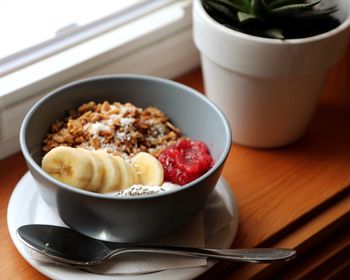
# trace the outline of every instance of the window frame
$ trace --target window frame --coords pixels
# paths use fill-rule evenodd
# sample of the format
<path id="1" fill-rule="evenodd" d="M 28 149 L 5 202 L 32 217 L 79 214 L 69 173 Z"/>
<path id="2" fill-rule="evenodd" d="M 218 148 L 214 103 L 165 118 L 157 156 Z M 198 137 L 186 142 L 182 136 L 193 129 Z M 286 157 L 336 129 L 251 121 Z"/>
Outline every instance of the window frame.
<path id="1" fill-rule="evenodd" d="M 200 61 L 199 54 L 193 43 L 192 36 L 192 21 L 191 0 L 184 0 L 175 2 L 160 9 L 87 41 L 46 58 L 0 78 L 0 159 L 19 151 L 18 135 L 21 123 L 26 113 L 35 102 L 52 90 L 70 82 L 87 77 L 123 73 L 129 73 L 151 75 L 172 79 L 198 66 Z M 141 26 L 147 26 L 141 33 L 133 32 Z"/>
<path id="2" fill-rule="evenodd" d="M 110 31 L 136 19 L 158 10 L 165 6 L 169 5 L 177 0 L 148 0 L 147 2 L 143 2 L 106 16 L 95 21 L 80 27 L 65 31 L 61 31 L 61 35 L 57 36 L 46 41 L 42 42 L 0 59 L 0 77 L 5 76 L 22 68 L 76 45 L 95 37 L 99 36 L 104 33 Z"/>

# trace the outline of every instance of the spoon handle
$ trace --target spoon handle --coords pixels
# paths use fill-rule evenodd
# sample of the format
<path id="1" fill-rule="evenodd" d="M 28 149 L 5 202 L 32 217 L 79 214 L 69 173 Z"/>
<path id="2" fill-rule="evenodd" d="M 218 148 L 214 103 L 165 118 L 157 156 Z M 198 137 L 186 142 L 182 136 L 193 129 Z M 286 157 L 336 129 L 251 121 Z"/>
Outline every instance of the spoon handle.
<path id="1" fill-rule="evenodd" d="M 109 257 L 113 257 L 120 254 L 132 252 L 138 252 L 157 253 L 178 255 L 194 257 L 202 257 L 200 258 L 208 257 L 216 259 L 234 260 L 235 261 L 254 263 L 260 263 L 280 261 L 285 261 L 289 260 L 295 256 L 296 251 L 292 249 L 276 248 L 262 248 L 240 249 L 213 249 L 201 248 L 179 247 L 174 247 L 159 246 L 155 247 L 136 247 L 122 248 L 116 249 L 112 251 Z"/>

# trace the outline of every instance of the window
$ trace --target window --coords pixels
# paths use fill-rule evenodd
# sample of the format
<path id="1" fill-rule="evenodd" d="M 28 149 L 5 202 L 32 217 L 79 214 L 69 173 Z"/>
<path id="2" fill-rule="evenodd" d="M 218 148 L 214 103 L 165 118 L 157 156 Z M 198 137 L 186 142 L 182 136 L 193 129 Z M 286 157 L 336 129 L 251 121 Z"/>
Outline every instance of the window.
<path id="1" fill-rule="evenodd" d="M 121 73 L 134 73 L 173 78 L 199 65 L 199 55 L 192 40 L 191 0 L 103 0 L 75 1 L 61 0 L 32 0 L 28 1 L 18 0 L 0 0 L 1 13 L 14 16 L 0 17 L 0 73 L 0 118 L 0 159 L 19 151 L 18 134 L 24 116 L 34 103 L 50 91 L 67 83 L 90 76 L 107 75 Z M 51 9 L 51 16 L 42 10 L 45 5 Z M 30 18 L 35 16 L 38 22 L 29 24 Z M 5 43 L 5 36 L 14 40 Z M 81 14 L 81 7 L 86 7 L 85 12 Z M 97 10 L 95 15 L 90 14 L 91 10 Z M 12 13 L 11 9 L 17 11 Z"/>
<path id="2" fill-rule="evenodd" d="M 118 0 L 73 0 L 32 0 L 28 1 L 18 0 L 0 0 L 0 9 L 2 12 L 0 19 L 0 38 L 2 38 L 0 46 L 0 77 L 28 64 L 82 41 L 107 31 L 113 28 L 172 2 L 171 0 L 130 0 L 126 1 Z"/>

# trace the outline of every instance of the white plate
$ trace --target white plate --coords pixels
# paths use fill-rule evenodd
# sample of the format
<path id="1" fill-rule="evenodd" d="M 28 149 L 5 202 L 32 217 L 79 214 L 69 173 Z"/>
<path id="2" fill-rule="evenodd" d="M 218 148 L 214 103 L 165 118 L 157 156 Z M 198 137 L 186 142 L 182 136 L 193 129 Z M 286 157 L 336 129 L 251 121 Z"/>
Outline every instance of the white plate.
<path id="1" fill-rule="evenodd" d="M 18 183 L 12 194 L 8 207 L 7 220 L 10 235 L 17 249 L 20 253 L 32 266 L 45 275 L 53 279 L 64 279 L 79 280 L 83 278 L 89 280 L 112 280 L 137 280 L 178 279 L 192 279 L 200 275 L 212 267 L 216 261 L 209 260 L 206 266 L 190 268 L 172 269 L 147 274 L 115 275 L 105 275 L 95 274 L 77 269 L 73 267 L 66 267 L 49 263 L 45 263 L 35 260 L 29 256 L 29 252 L 25 245 L 19 241 L 16 235 L 17 228 L 25 224 L 34 223 L 35 219 L 36 207 L 40 198 L 33 179 L 29 173 L 26 173 Z M 230 247 L 236 235 L 238 224 L 238 213 L 235 199 L 228 184 L 221 177 L 212 195 L 217 195 L 223 201 L 232 217 L 232 220 L 224 228 L 220 230 L 214 238 L 210 238 L 206 245 L 207 247 L 226 248 Z"/>

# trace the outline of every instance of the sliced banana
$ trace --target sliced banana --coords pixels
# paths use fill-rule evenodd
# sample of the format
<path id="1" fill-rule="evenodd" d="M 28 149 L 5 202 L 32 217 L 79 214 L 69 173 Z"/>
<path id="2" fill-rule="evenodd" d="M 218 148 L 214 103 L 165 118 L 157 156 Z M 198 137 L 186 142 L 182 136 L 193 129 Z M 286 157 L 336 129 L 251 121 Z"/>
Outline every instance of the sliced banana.
<path id="1" fill-rule="evenodd" d="M 99 158 L 102 162 L 104 169 L 104 175 L 103 182 L 100 187 L 99 191 L 100 193 L 104 193 L 116 191 L 120 189 L 121 183 L 120 185 L 121 179 L 121 172 L 117 161 L 114 159 L 115 157 L 102 150 L 98 150 L 96 151 L 92 151 L 92 155 Z"/>
<path id="2" fill-rule="evenodd" d="M 116 191 L 127 188 L 135 184 L 150 185 L 156 185 L 160 186 L 163 182 L 164 176 L 163 168 L 160 162 L 154 157 L 148 153 L 142 152 L 133 157 L 130 162 L 119 156 L 112 155 L 102 150 L 92 151 L 80 148 L 74 148 L 62 146 L 53 149 L 45 155 L 42 161 L 42 168 L 53 177 L 67 184 L 90 191 L 102 193 L 107 193 Z"/>
<path id="3" fill-rule="evenodd" d="M 120 170 L 120 174 L 121 180 L 120 185 L 121 189 L 124 189 L 129 187 L 138 182 L 136 172 L 134 169 L 132 165 L 123 158 L 119 156 L 114 156 L 115 160 L 119 163 L 118 164 Z"/>
<path id="4" fill-rule="evenodd" d="M 42 168 L 49 174 L 53 177 L 62 182 L 75 187 L 88 190 L 93 191 L 93 187 L 91 185 L 93 166 L 92 160 L 87 154 L 80 151 L 78 149 L 64 146 L 60 146 L 51 150 L 43 157 L 42 164 Z"/>
<path id="5" fill-rule="evenodd" d="M 92 173 L 92 177 L 90 187 L 92 191 L 96 192 L 100 192 L 101 189 L 103 185 L 105 173 L 105 170 L 104 165 L 100 157 L 96 156 L 92 153 L 92 151 L 84 149 L 85 148 L 76 148 L 82 152 L 87 154 L 90 158 L 92 162 L 93 168 Z"/>
<path id="6" fill-rule="evenodd" d="M 127 169 L 129 178 L 131 179 L 132 183 L 130 186 L 134 184 L 139 184 L 140 182 L 139 177 L 135 168 L 134 167 L 129 161 L 125 160 L 125 164 Z"/>
<path id="7" fill-rule="evenodd" d="M 160 186 L 163 182 L 164 178 L 164 173 L 162 165 L 159 160 L 150 154 L 144 152 L 140 152 L 134 156 L 131 160 L 131 164 L 135 169 L 137 173 L 140 183 L 144 185 L 156 185 Z"/>

